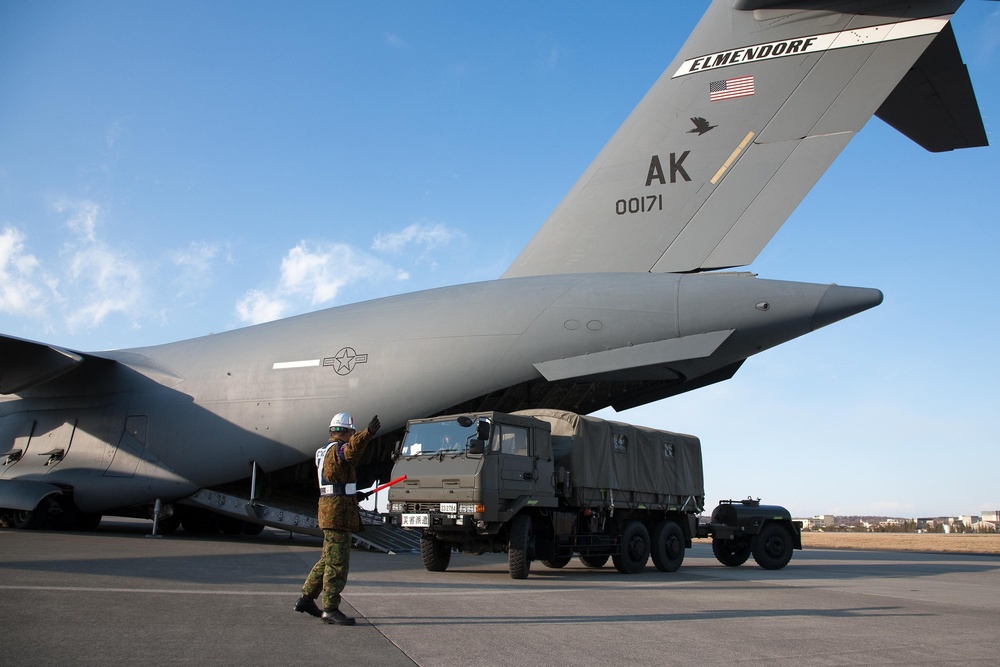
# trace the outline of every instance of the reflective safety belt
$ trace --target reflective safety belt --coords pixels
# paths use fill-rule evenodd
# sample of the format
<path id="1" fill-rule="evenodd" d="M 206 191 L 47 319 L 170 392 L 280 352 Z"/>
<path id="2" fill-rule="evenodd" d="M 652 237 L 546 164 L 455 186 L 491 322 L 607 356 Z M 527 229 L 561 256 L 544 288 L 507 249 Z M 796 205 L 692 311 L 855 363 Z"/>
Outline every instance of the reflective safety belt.
<path id="1" fill-rule="evenodd" d="M 335 483 L 320 486 L 320 495 L 324 497 L 335 496 L 354 496 L 356 493 L 356 483 L 341 484 L 337 484 Z"/>
<path id="2" fill-rule="evenodd" d="M 325 459 L 328 454 L 331 447 L 333 447 L 335 454 L 339 456 L 343 461 L 347 459 L 344 457 L 342 444 L 335 441 L 317 450 L 315 458 L 320 496 L 324 497 L 337 496 L 352 496 L 356 494 L 356 483 L 338 484 L 326 479 L 323 474 L 323 470 Z"/>

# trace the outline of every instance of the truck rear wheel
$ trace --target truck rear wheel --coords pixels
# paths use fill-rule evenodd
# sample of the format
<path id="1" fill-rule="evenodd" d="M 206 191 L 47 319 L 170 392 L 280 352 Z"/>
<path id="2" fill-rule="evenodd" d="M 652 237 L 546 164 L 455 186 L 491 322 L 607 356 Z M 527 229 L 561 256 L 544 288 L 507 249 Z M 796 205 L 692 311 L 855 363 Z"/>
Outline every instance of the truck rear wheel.
<path id="1" fill-rule="evenodd" d="M 549 568 L 558 569 L 565 567 L 571 559 L 571 557 L 565 556 L 561 556 L 543 560 L 541 560 L 542 564 Z"/>
<path id="2" fill-rule="evenodd" d="M 778 523 L 767 523 L 752 540 L 752 552 L 755 560 L 760 567 L 770 570 L 778 570 L 786 566 L 791 559 L 794 547 L 791 535 L 786 527 Z"/>
<path id="3" fill-rule="evenodd" d="M 450 562 L 451 554 L 451 548 L 448 543 L 438 540 L 431 535 L 423 534 L 420 539 L 420 548 L 423 564 L 428 571 L 437 572 L 441 572 L 446 570 Z"/>
<path id="4" fill-rule="evenodd" d="M 673 572 L 679 570 L 685 555 L 685 538 L 683 530 L 674 520 L 664 520 L 655 527 L 652 535 L 651 554 L 655 567 L 662 572 Z"/>
<path id="5" fill-rule="evenodd" d="M 514 517 L 510 524 L 509 533 L 508 556 L 510 576 L 514 579 L 526 579 L 530 571 L 531 553 L 530 555 L 531 519 L 527 515 L 521 514 Z"/>
<path id="6" fill-rule="evenodd" d="M 722 564 L 731 567 L 737 567 L 745 563 L 749 558 L 751 551 L 751 547 L 748 541 L 713 539 L 712 544 L 713 553 L 718 561 Z"/>
<path id="7" fill-rule="evenodd" d="M 616 569 L 623 574 L 635 574 L 640 572 L 644 569 L 650 554 L 650 538 L 649 533 L 644 524 L 635 520 L 630 520 L 625 524 L 622 534 L 622 546 L 621 553 L 612 556 L 612 561 Z"/>

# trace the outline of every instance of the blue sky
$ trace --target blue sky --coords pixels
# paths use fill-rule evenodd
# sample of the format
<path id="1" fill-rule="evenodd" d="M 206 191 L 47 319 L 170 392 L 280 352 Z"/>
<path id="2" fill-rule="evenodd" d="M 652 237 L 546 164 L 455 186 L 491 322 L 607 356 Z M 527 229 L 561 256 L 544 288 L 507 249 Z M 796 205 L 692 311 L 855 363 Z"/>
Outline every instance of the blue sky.
<path id="1" fill-rule="evenodd" d="M 226 330 L 265 320 L 396 293 L 499 276 L 676 53 L 708 2 L 457 2 L 301 3 L 223 2 L 0 2 L 0 332 L 81 350 L 144 346 Z M 730 382 L 609 417 L 700 435 L 704 445 L 708 500 L 755 495 L 801 514 L 958 515 L 1000 508 L 996 333 L 1000 312 L 993 290 L 1000 237 L 994 198 L 1000 157 L 995 147 L 931 155 L 874 118 L 839 158 L 750 268 L 764 278 L 877 287 L 886 293 L 882 306 L 750 359 Z M 968 0 L 953 21 L 992 143 L 1000 142 L 1000 10 L 996 3 Z"/>

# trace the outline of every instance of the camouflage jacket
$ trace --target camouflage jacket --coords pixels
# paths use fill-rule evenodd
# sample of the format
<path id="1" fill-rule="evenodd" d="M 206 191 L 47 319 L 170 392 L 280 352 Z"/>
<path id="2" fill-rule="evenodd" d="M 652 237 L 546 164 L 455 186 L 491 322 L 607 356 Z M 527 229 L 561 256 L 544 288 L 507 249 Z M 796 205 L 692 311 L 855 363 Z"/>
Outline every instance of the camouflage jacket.
<path id="1" fill-rule="evenodd" d="M 355 464 L 360 458 L 371 438 L 369 431 L 365 429 L 354 434 L 349 441 L 337 447 L 342 449 L 343 457 L 336 455 L 332 447 L 324 461 L 323 476 L 337 484 L 345 484 L 356 482 L 356 473 Z M 320 497 L 318 507 L 318 524 L 321 529 L 333 529 L 357 532 L 363 529 L 358 508 L 358 502 L 354 495 Z M 332 436 L 328 442 L 335 442 Z"/>

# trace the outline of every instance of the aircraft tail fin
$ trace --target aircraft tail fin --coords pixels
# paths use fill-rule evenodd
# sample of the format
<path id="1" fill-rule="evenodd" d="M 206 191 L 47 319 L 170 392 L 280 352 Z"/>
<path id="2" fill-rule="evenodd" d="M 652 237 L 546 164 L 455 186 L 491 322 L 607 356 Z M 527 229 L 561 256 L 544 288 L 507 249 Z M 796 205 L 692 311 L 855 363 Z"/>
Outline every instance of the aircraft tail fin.
<path id="1" fill-rule="evenodd" d="M 972 87 L 951 77 L 962 65 L 948 21 L 963 0 L 918 0 L 898 3 L 857 0 L 714 0 L 681 51 L 502 277 L 563 273 L 624 271 L 687 272 L 737 267 L 751 263 L 848 142 L 875 113 L 933 151 L 986 144 Z M 933 107 L 935 118 L 921 115 Z"/>

